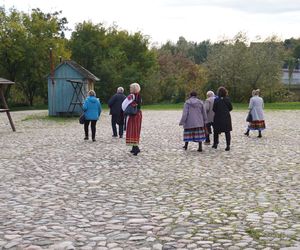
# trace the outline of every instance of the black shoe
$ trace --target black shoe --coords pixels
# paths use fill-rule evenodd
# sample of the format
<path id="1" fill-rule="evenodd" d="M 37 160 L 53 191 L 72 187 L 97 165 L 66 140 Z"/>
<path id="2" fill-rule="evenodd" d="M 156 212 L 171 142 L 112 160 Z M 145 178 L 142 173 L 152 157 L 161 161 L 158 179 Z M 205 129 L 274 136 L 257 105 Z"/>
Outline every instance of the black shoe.
<path id="1" fill-rule="evenodd" d="M 138 154 L 139 152 L 140 154 L 140 150 L 138 146 L 135 146 L 133 150 L 133 155 L 137 156 Z"/>
<path id="2" fill-rule="evenodd" d="M 88 140 L 90 138 L 86 137 L 85 136 L 84 140 Z"/>
<path id="3" fill-rule="evenodd" d="M 225 151 L 230 151 L 230 146 L 226 146 Z"/>
<path id="4" fill-rule="evenodd" d="M 244 134 L 244 135 L 249 136 L 249 130 L 247 130 Z"/>
<path id="5" fill-rule="evenodd" d="M 112 135 L 112 137 L 119 137 L 116 135 Z"/>
<path id="6" fill-rule="evenodd" d="M 92 139 L 93 142 L 97 141 L 95 140 L 97 139 Z"/>
<path id="7" fill-rule="evenodd" d="M 203 151 L 202 148 L 197 148 L 199 149 L 196 151 L 201 152 Z"/>
<path id="8" fill-rule="evenodd" d="M 213 144 L 212 148 L 217 149 L 217 144 Z"/>
<path id="9" fill-rule="evenodd" d="M 123 138 L 123 135 L 120 135 L 119 138 Z"/>
<path id="10" fill-rule="evenodd" d="M 258 134 L 258 138 L 261 138 L 262 137 L 261 133 L 259 136 Z"/>

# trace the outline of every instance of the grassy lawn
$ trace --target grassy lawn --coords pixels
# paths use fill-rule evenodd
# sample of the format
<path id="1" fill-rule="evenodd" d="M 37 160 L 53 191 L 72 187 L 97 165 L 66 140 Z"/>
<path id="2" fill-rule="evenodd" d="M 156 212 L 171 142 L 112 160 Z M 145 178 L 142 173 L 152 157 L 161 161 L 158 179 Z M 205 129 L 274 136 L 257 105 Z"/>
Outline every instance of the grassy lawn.
<path id="1" fill-rule="evenodd" d="M 265 103 L 265 110 L 300 110 L 300 102 L 279 102 L 277 103 Z M 168 103 L 164 103 L 162 104 L 158 104 L 144 105 L 142 106 L 142 110 L 181 110 L 183 107 L 184 103 L 180 103 L 172 104 Z M 11 111 L 32 110 L 47 110 L 47 106 L 45 105 L 41 105 L 43 106 L 35 106 L 31 107 L 27 106 L 23 107 L 15 107 L 9 108 L 12 110 Z M 246 103 L 233 103 L 233 109 L 236 110 L 247 110 L 248 108 L 248 104 Z M 108 108 L 107 104 L 102 104 L 102 109 L 107 110 L 108 110 Z"/>
<path id="2" fill-rule="evenodd" d="M 265 109 L 268 110 L 300 110 L 300 102 L 285 102 L 281 103 L 265 103 Z M 141 109 L 148 110 L 179 110 L 183 108 L 183 103 L 179 103 L 175 104 L 162 104 L 144 105 Z M 248 108 L 248 104 L 246 103 L 233 103 L 233 109 L 236 110 L 247 110 Z"/>

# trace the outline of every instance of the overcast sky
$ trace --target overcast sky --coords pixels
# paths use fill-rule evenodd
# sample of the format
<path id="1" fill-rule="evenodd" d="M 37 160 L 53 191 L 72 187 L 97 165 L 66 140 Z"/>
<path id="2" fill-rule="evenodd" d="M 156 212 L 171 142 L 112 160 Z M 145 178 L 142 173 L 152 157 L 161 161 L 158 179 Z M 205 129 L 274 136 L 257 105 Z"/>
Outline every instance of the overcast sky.
<path id="1" fill-rule="evenodd" d="M 252 41 L 258 36 L 264 39 L 275 34 L 283 40 L 291 37 L 300 38 L 300 0 L 86 0 L 82 1 L 68 0 L 0 0 L 0 5 L 8 9 L 13 6 L 18 10 L 28 12 L 33 8 L 39 8 L 44 12 L 50 12 L 62 10 L 62 16 L 67 18 L 69 22 L 69 28 L 74 29 L 76 23 L 89 20 L 95 23 L 104 23 L 107 27 L 114 23 L 122 29 L 132 32 L 140 31 L 145 35 L 150 36 L 151 43 L 159 45 L 169 40 L 175 43 L 181 35 L 188 41 L 200 42 L 209 39 L 214 42 L 226 38 L 232 38 L 240 31 L 245 32 Z"/>

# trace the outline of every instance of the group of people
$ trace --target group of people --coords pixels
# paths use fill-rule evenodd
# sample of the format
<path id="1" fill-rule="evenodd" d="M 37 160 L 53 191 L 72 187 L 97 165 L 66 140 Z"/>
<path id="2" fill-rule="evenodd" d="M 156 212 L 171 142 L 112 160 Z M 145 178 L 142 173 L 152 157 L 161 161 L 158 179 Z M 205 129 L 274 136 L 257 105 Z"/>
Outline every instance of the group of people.
<path id="1" fill-rule="evenodd" d="M 192 91 L 189 96 L 184 105 L 181 119 L 179 125 L 184 127 L 183 138 L 184 144 L 183 148 L 187 150 L 189 142 L 198 142 L 198 151 L 202 153 L 202 143 L 210 145 L 210 135 L 213 134 L 213 143 L 212 148 L 217 149 L 219 142 L 219 135 L 225 132 L 226 146 L 225 151 L 230 151 L 232 124 L 231 117 L 232 105 L 228 96 L 228 92 L 225 87 L 219 87 L 216 96 L 213 91 L 207 91 L 207 98 L 204 102 L 198 98 L 196 92 Z M 139 145 L 142 119 L 141 105 L 142 101 L 140 93 L 142 87 L 137 83 L 130 84 L 130 94 L 126 97 L 124 94 L 124 90 L 121 86 L 117 89 L 117 93 L 112 96 L 108 101 L 108 105 L 110 109 L 112 132 L 113 137 L 123 138 L 123 132 L 126 131 L 126 144 L 132 147 L 130 152 L 136 156 L 140 151 Z M 101 104 L 94 91 L 90 90 L 83 106 L 85 117 L 84 127 L 85 135 L 84 140 L 89 140 L 89 124 L 91 124 L 92 137 L 92 141 L 95 141 L 96 131 L 96 125 L 101 113 Z M 258 137 L 262 137 L 262 132 L 265 128 L 264 114 L 263 112 L 264 104 L 263 100 L 259 95 L 259 89 L 252 91 L 252 95 L 249 105 L 249 112 L 252 118 L 248 125 L 245 135 L 249 136 L 250 130 L 258 130 Z M 128 113 L 129 107 L 131 111 Z"/>
<path id="2" fill-rule="evenodd" d="M 228 92 L 225 87 L 219 87 L 216 96 L 213 91 L 207 91 L 207 99 L 203 101 L 197 98 L 197 94 L 194 90 L 190 94 L 189 99 L 185 102 L 181 119 L 178 125 L 182 125 L 184 129 L 183 138 L 184 144 L 183 148 L 187 150 L 189 142 L 198 142 L 198 151 L 202 153 L 202 142 L 208 145 L 210 144 L 210 134 L 213 134 L 213 143 L 212 148 L 217 149 L 219 142 L 219 134 L 225 133 L 226 145 L 225 151 L 230 151 L 232 125 L 230 112 L 232 111 L 232 105 L 228 96 Z M 264 104 L 263 100 L 259 95 L 260 90 L 258 89 L 252 91 L 252 96 L 249 105 L 249 112 L 251 116 L 251 122 L 250 120 L 245 135 L 249 136 L 250 130 L 258 130 L 258 138 L 262 137 L 262 132 L 265 128 L 264 114 L 263 112 Z"/>
<path id="3" fill-rule="evenodd" d="M 140 152 L 139 145 L 141 128 L 142 118 L 141 106 L 142 100 L 140 94 L 141 89 L 139 83 L 132 83 L 130 86 L 130 93 L 127 97 L 124 95 L 124 91 L 123 87 L 119 87 L 116 94 L 112 96 L 108 102 L 108 105 L 110 109 L 112 131 L 113 133 L 113 137 L 123 138 L 123 131 L 127 130 L 126 131 L 126 145 L 132 146 L 131 153 L 136 156 Z M 101 104 L 98 98 L 96 98 L 96 94 L 94 90 L 90 90 L 86 99 L 83 105 L 83 109 L 85 117 L 84 128 L 85 135 L 84 140 L 89 140 L 89 124 L 91 124 L 92 141 L 96 141 L 95 137 L 96 135 L 96 124 L 101 114 L 102 109 Z M 126 111 L 129 106 L 134 107 L 135 111 L 135 114 L 126 115 Z"/>

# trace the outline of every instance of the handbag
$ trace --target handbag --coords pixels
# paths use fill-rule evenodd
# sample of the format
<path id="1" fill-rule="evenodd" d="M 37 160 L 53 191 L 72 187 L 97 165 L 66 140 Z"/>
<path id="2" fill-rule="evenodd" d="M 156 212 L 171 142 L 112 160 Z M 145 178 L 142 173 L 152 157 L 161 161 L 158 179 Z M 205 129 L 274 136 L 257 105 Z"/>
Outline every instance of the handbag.
<path id="1" fill-rule="evenodd" d="M 129 104 L 126 108 L 124 112 L 125 115 L 132 116 L 136 115 L 138 111 L 137 109 L 137 105 L 135 104 L 136 105 Z"/>
<path id="2" fill-rule="evenodd" d="M 253 120 L 252 114 L 251 113 L 251 109 L 248 113 L 248 114 L 246 118 L 247 123 L 248 122 L 252 122 Z"/>
<path id="3" fill-rule="evenodd" d="M 84 124 L 85 122 L 85 113 L 83 112 L 80 116 L 79 118 L 79 122 L 80 124 Z"/>

